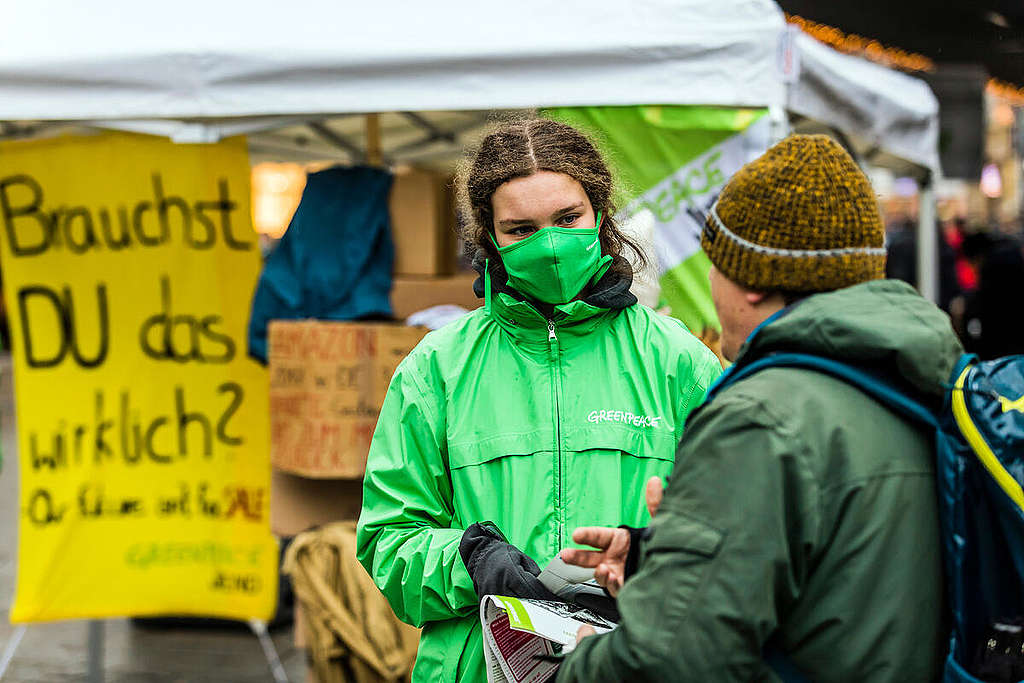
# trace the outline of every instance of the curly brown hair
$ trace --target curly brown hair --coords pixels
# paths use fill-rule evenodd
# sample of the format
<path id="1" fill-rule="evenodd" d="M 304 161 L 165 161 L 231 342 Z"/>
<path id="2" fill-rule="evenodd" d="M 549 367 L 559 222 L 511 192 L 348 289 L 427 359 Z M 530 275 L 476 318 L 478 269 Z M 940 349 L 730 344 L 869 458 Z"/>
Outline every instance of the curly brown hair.
<path id="1" fill-rule="evenodd" d="M 616 211 L 612 198 L 614 185 L 612 174 L 598 150 L 584 134 L 569 125 L 545 118 L 524 118 L 506 122 L 485 137 L 472 157 L 467 157 L 460 170 L 456 181 L 460 207 L 467 220 L 463 230 L 464 241 L 476 248 L 477 254 L 495 260 L 500 258 L 490 236 L 494 229 L 491 197 L 501 185 L 515 178 L 529 176 L 543 170 L 566 174 L 581 184 L 594 210 L 602 213 L 599 237 L 603 254 L 613 256 L 611 271 L 630 275 L 647 264 L 646 256 L 636 242 L 622 232 L 613 217 Z M 632 263 L 623 253 L 626 248 L 635 254 Z"/>

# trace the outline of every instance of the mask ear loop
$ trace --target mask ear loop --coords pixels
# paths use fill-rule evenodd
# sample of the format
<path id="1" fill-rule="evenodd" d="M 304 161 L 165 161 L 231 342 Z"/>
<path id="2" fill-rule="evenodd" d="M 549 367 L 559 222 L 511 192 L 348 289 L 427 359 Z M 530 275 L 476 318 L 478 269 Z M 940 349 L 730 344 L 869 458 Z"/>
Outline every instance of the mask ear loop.
<path id="1" fill-rule="evenodd" d="M 484 307 L 485 313 L 489 318 L 491 315 L 491 285 L 490 278 L 489 259 L 485 259 L 484 286 L 485 291 L 484 298 L 485 302 Z"/>
<path id="2" fill-rule="evenodd" d="M 613 257 L 606 255 L 600 259 L 597 271 L 591 281 L 592 282 L 596 282 L 601 279 L 610 268 Z M 596 220 L 595 229 L 599 229 L 601 222 L 602 215 L 599 210 L 596 215 Z"/>

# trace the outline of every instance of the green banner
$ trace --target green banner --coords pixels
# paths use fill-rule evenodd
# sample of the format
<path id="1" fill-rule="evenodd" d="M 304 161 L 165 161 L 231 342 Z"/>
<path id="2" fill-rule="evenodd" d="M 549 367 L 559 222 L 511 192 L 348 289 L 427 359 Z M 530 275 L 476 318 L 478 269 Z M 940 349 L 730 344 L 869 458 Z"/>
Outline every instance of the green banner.
<path id="1" fill-rule="evenodd" d="M 762 154 L 771 143 L 771 125 L 766 109 L 745 109 L 697 106 L 574 107 L 546 110 L 545 114 L 587 132 L 601 149 L 613 169 L 620 186 L 616 195 L 620 220 L 628 220 L 647 210 L 654 218 L 656 257 L 664 304 L 696 334 L 706 339 L 716 336 L 720 326 L 712 305 L 707 275 L 711 264 L 699 247 L 705 214 L 730 176 L 744 164 Z"/>

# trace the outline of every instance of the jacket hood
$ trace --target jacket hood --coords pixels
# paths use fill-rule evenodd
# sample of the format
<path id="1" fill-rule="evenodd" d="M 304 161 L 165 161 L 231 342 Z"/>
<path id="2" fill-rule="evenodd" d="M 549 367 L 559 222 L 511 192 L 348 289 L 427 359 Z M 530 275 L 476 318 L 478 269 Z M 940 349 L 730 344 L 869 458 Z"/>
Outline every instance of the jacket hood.
<path id="1" fill-rule="evenodd" d="M 963 349 L 953 330 L 948 316 L 904 282 L 893 280 L 875 280 L 831 292 L 813 295 L 785 309 L 754 332 L 741 349 L 737 363 L 746 363 L 775 351 L 801 352 L 822 356 L 861 367 L 889 380 L 907 387 L 932 400 L 940 400 Z"/>

